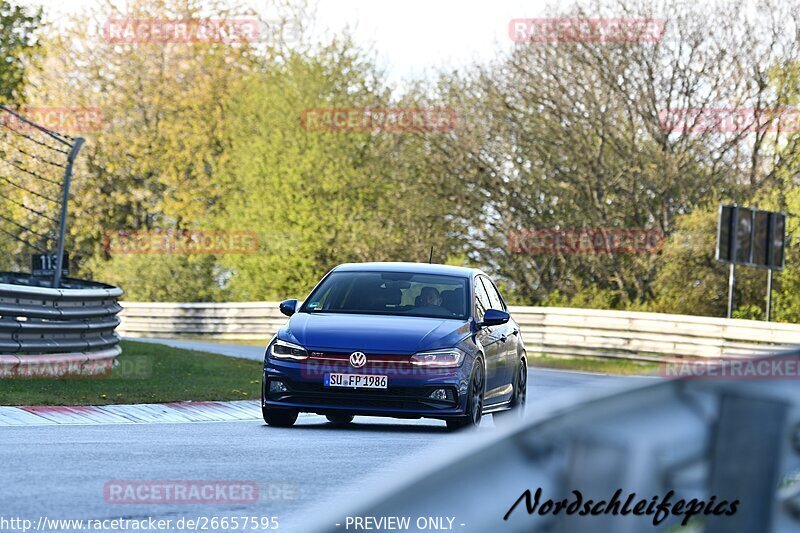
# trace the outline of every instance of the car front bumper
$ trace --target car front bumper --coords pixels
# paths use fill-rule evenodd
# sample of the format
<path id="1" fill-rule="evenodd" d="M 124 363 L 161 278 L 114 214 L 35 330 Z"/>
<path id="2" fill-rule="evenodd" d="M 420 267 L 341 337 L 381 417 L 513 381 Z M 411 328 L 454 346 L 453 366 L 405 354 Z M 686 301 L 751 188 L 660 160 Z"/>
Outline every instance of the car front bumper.
<path id="1" fill-rule="evenodd" d="M 344 414 L 406 418 L 435 418 L 442 419 L 463 416 L 466 408 L 468 378 L 464 377 L 465 368 L 437 369 L 424 369 L 407 365 L 383 366 L 357 369 L 344 365 L 329 365 L 321 366 L 304 362 L 288 362 L 269 359 L 265 365 L 262 386 L 262 406 L 269 408 L 291 408 L 303 412 L 322 414 Z M 323 386 L 326 373 L 387 375 L 387 389 L 359 389 Z M 429 396 L 437 389 L 445 389 L 448 399 L 434 399 Z M 272 382 L 281 382 L 280 390 L 269 391 Z"/>

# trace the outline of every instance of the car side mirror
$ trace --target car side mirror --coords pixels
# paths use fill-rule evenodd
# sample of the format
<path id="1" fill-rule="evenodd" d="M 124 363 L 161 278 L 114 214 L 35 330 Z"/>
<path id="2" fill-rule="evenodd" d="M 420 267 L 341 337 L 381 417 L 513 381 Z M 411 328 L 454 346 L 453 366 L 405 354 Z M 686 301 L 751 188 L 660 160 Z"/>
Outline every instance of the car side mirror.
<path id="1" fill-rule="evenodd" d="M 290 318 L 295 313 L 297 308 L 298 300 L 294 299 L 289 299 L 291 300 L 286 300 L 280 303 L 279 306 L 280 312 Z"/>
<path id="2" fill-rule="evenodd" d="M 478 323 L 478 327 L 482 327 L 491 326 L 501 325 L 506 323 L 511 319 L 510 314 L 504 311 L 495 309 L 486 309 L 482 322 Z"/>

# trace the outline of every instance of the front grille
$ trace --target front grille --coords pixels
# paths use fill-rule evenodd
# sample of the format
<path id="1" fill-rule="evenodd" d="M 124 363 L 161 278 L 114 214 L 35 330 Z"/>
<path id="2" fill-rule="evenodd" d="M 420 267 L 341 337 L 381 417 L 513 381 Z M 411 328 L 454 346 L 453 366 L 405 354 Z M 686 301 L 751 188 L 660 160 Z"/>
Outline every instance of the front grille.
<path id="1" fill-rule="evenodd" d="M 384 354 L 373 354 L 365 352 L 367 362 L 365 366 L 358 369 L 402 368 L 411 368 L 415 366 L 410 363 L 410 355 Z M 308 361 L 313 361 L 319 364 L 335 366 L 346 366 L 352 368 L 349 363 L 349 359 L 352 352 L 311 351 L 309 356 Z"/>

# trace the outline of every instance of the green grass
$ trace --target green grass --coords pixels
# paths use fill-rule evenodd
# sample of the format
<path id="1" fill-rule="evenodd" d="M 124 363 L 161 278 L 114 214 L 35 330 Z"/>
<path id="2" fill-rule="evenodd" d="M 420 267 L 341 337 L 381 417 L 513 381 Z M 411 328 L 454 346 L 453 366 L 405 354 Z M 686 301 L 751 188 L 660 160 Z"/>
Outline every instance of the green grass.
<path id="1" fill-rule="evenodd" d="M 631 375 L 636 374 L 654 374 L 658 371 L 659 365 L 654 363 L 645 363 L 614 359 L 603 359 L 587 357 L 580 357 L 570 358 L 546 356 L 533 356 L 528 358 L 528 363 L 530 367 L 536 367 L 593 372 L 609 374 Z"/>
<path id="2" fill-rule="evenodd" d="M 86 377 L 73 377 L 61 379 L 38 378 L 32 379 L 0 379 L 0 405 L 98 405 L 140 403 L 155 403 L 179 401 L 230 400 L 256 399 L 260 397 L 261 362 L 175 348 L 154 344 L 122 341 L 122 353 L 118 358 L 119 365 L 108 376 Z"/>

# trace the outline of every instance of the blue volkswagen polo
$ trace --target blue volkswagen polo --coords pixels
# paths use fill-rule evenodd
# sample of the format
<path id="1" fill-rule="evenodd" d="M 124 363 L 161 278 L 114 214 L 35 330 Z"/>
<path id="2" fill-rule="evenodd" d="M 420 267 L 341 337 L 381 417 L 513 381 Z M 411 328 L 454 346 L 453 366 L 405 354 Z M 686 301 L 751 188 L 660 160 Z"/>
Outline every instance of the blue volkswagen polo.
<path id="1" fill-rule="evenodd" d="M 327 273 L 302 304 L 290 299 L 280 303 L 280 311 L 291 318 L 266 346 L 262 390 L 262 409 L 264 421 L 271 426 L 292 426 L 300 411 L 325 415 L 332 424 L 349 424 L 355 415 L 387 416 L 399 418 L 431 418 L 444 420 L 450 430 L 479 425 L 482 415 L 490 413 L 521 415 L 525 407 L 527 372 L 526 356 L 518 325 L 513 321 L 495 284 L 480 270 L 442 265 L 407 263 L 342 264 Z"/>

